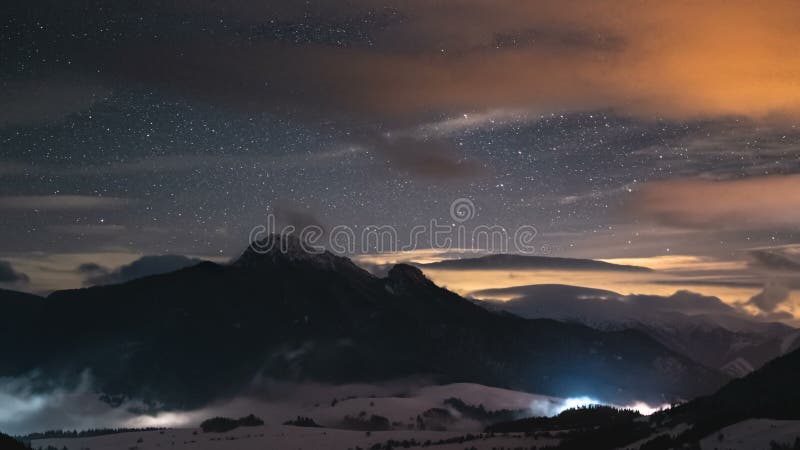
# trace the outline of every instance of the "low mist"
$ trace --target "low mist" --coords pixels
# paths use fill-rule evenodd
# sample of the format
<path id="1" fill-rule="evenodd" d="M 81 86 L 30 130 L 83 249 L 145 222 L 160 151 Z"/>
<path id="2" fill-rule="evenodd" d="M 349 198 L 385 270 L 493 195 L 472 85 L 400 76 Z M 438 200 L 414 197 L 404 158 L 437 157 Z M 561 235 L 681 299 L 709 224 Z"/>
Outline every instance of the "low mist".
<path id="1" fill-rule="evenodd" d="M 254 414 L 262 418 L 268 425 L 279 425 L 298 416 L 309 416 L 325 426 L 335 427 L 346 414 L 355 415 L 364 410 L 400 421 L 419 414 L 430 408 L 442 407 L 445 399 L 455 397 L 471 405 L 483 405 L 488 410 L 519 410 L 521 416 L 552 416 L 570 408 L 600 403 L 588 397 L 560 398 L 530 394 L 467 383 L 437 386 L 425 379 L 417 378 L 374 384 L 331 385 L 316 383 L 290 383 L 271 380 L 257 380 L 240 395 L 233 398 L 219 401 L 202 408 L 189 410 L 164 410 L 154 413 L 142 413 L 151 410 L 142 401 L 128 400 L 115 407 L 103 401 L 93 386 L 91 375 L 85 371 L 76 387 L 58 387 L 47 390 L 33 389 L 33 378 L 0 379 L 0 431 L 8 434 L 21 435 L 49 430 L 82 430 L 104 428 L 139 428 L 152 427 L 179 428 L 196 427 L 204 420 L 215 416 L 238 417 Z M 467 431 L 481 431 L 485 424 L 463 419 L 452 428 Z M 629 407 L 648 415 L 656 410 L 641 402 Z"/>

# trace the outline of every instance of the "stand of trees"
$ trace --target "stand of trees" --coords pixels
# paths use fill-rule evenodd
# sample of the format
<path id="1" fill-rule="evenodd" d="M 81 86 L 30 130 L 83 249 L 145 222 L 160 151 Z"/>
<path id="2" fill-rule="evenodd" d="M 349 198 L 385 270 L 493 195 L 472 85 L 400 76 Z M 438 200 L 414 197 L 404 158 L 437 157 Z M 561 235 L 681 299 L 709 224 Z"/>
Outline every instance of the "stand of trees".
<path id="1" fill-rule="evenodd" d="M 283 425 L 286 425 L 302 427 L 321 427 L 321 425 L 317 424 L 312 418 L 308 417 L 301 416 L 297 416 L 296 420 L 290 420 L 283 423 Z"/>
<path id="2" fill-rule="evenodd" d="M 51 430 L 40 432 L 30 433 L 21 437 L 24 441 L 28 441 L 41 439 L 60 438 L 72 438 L 89 437 L 131 432 L 161 431 L 165 428 L 147 427 L 145 428 L 103 428 L 83 430 Z"/>
<path id="3" fill-rule="evenodd" d="M 451 407 L 460 413 L 465 417 L 484 423 L 492 423 L 512 421 L 524 416 L 527 410 L 523 409 L 517 410 L 506 409 L 496 410 L 488 410 L 481 404 L 477 406 L 471 405 L 458 398 L 452 397 L 444 400 L 444 404 Z"/>
<path id="4" fill-rule="evenodd" d="M 18 440 L 13 437 L 0 433 L 0 449 L 5 450 L 31 450 L 29 446 Z"/>
<path id="5" fill-rule="evenodd" d="M 598 405 L 591 405 L 583 407 L 568 409 L 553 417 L 533 417 L 494 424 L 486 428 L 486 432 L 492 433 L 527 432 L 554 430 L 567 430 L 580 429 L 631 423 L 642 415 L 636 411 L 627 409 L 620 409 L 608 406 Z"/>
<path id="6" fill-rule="evenodd" d="M 214 432 L 217 433 L 223 433 L 241 427 L 246 427 L 259 426 L 264 424 L 263 420 L 251 414 L 247 416 L 237 419 L 221 417 L 216 417 L 203 421 L 200 426 L 204 433 Z"/>

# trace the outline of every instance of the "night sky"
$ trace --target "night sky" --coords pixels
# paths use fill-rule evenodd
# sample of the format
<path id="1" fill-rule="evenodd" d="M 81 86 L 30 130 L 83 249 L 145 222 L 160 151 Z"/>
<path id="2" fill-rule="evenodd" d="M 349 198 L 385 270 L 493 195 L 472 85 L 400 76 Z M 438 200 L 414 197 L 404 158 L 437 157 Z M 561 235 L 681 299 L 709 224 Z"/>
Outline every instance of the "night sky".
<path id="1" fill-rule="evenodd" d="M 569 278 L 551 282 L 592 285 L 621 291 L 667 295 L 680 289 L 716 296 L 762 317 L 794 321 L 795 289 L 800 289 L 800 129 L 800 11 L 793 2 L 547 2 L 491 0 L 305 2 L 179 0 L 166 2 L 23 2 L 3 9 L 0 51 L 0 287 L 41 293 L 86 284 L 94 275 L 110 273 L 144 255 L 180 255 L 226 262 L 247 247 L 250 230 L 271 214 L 325 227 L 391 225 L 402 231 L 434 219 L 448 222 L 451 201 L 468 197 L 476 206 L 475 224 L 535 225 L 541 250 L 550 255 L 623 261 L 660 269 L 648 280 Z M 414 260 L 423 250 L 395 258 Z M 359 255 L 365 264 L 382 258 Z M 457 280 L 447 279 L 448 286 L 460 291 Z"/>

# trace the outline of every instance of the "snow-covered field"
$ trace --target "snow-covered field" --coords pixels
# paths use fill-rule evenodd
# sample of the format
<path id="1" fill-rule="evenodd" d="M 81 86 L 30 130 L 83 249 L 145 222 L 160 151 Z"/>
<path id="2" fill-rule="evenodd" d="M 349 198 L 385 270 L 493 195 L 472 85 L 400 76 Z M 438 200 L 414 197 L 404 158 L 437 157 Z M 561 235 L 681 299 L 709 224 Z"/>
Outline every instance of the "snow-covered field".
<path id="1" fill-rule="evenodd" d="M 476 432 L 484 428 L 483 424 L 460 416 L 457 411 L 445 406 L 444 401 L 449 398 L 457 398 L 472 406 L 483 405 L 486 410 L 523 410 L 525 416 L 551 416 L 571 407 L 592 403 L 591 399 L 565 399 L 521 392 L 469 383 L 458 383 L 445 385 L 411 386 L 398 384 L 382 385 L 352 385 L 336 386 L 309 384 L 298 386 L 287 386 L 284 394 L 279 396 L 274 393 L 268 398 L 242 397 L 195 411 L 181 411 L 166 412 L 153 416 L 138 416 L 127 419 L 122 425 L 126 427 L 172 427 L 179 428 L 196 426 L 204 419 L 215 416 L 240 417 L 251 413 L 261 417 L 267 424 L 279 425 L 298 416 L 310 417 L 323 426 L 336 428 L 345 416 L 376 415 L 385 417 L 398 428 L 413 425 L 417 416 L 432 408 L 444 408 L 449 410 L 457 420 L 448 426 L 448 430 Z"/>
<path id="2" fill-rule="evenodd" d="M 430 441 L 434 442 L 464 435 L 456 432 L 416 431 L 393 431 L 373 432 L 368 435 L 364 432 L 321 428 L 305 428 L 289 426 L 266 425 L 259 427 L 240 428 L 227 433 L 206 433 L 193 429 L 170 429 L 162 431 L 132 432 L 86 438 L 37 440 L 32 443 L 34 449 L 50 445 L 61 449 L 65 446 L 70 450 L 162 450 L 167 449 L 184 450 L 254 450 L 270 449 L 293 450 L 344 450 L 359 447 L 367 449 L 376 444 L 382 444 L 390 440 L 402 441 L 414 439 L 419 442 Z M 501 447 L 509 448 L 552 445 L 556 441 L 512 435 L 481 438 L 467 442 L 439 445 L 432 448 L 444 450 L 461 450 L 465 448 L 491 449 Z"/>
<path id="3" fill-rule="evenodd" d="M 800 435 L 800 420 L 784 420 L 750 419 L 725 428 L 707 437 L 701 441 L 701 449 L 706 450 L 767 450 L 771 448 L 770 442 L 774 441 L 780 444 L 788 444 L 793 445 L 795 441 Z"/>
<path id="4" fill-rule="evenodd" d="M 176 428 L 159 431 L 130 432 L 94 437 L 67 439 L 47 439 L 32 441 L 33 449 L 53 446 L 61 450 L 64 446 L 69 450 L 162 450 L 166 449 L 183 450 L 254 450 L 259 449 L 312 450 L 367 449 L 376 444 L 383 444 L 390 440 L 400 441 L 415 440 L 419 443 L 439 441 L 466 436 L 465 432 L 447 431 L 396 430 L 366 433 L 366 432 L 324 428 L 310 428 L 268 424 L 258 427 L 244 427 L 225 433 L 205 433 L 195 428 Z M 760 419 L 752 419 L 728 427 L 705 438 L 701 443 L 702 450 L 768 450 L 772 441 L 784 444 L 792 444 L 800 435 L 800 421 L 783 421 Z M 558 443 L 555 439 L 535 438 L 512 434 L 507 436 L 493 436 L 483 435 L 474 440 L 437 445 L 432 448 L 443 450 L 460 450 L 473 447 L 479 449 L 544 447 Z"/>
<path id="5" fill-rule="evenodd" d="M 464 417 L 443 402 L 449 398 L 457 398 L 471 406 L 483 405 L 486 411 L 507 410 L 524 410 L 526 416 L 555 414 L 568 407 L 578 406 L 574 399 L 562 399 L 467 383 L 419 386 L 397 384 L 387 385 L 353 385 L 341 386 L 307 385 L 285 389 L 285 395 L 269 399 L 241 398 L 196 411 L 162 413 L 155 416 L 138 416 L 128 420 L 122 425 L 137 427 L 167 427 L 163 430 L 137 431 L 83 438 L 58 438 L 32 441 L 33 449 L 52 447 L 71 450 L 149 450 L 180 449 L 203 450 L 308 449 L 312 450 L 368 448 L 391 441 L 414 441 L 418 444 L 435 443 L 472 435 L 476 439 L 440 444 L 433 448 L 446 450 L 542 447 L 558 443 L 554 439 L 526 437 L 522 435 L 483 435 L 484 423 Z M 701 443 L 703 450 L 767 450 L 772 441 L 791 445 L 800 435 L 800 421 L 758 420 L 745 421 L 728 427 L 705 438 Z M 252 413 L 266 421 L 263 426 L 238 428 L 226 433 L 204 433 L 199 428 L 200 421 L 215 416 L 240 417 Z M 344 416 L 367 416 L 378 415 L 387 418 L 393 426 L 391 430 L 370 432 L 341 429 Z M 444 422 L 445 430 L 417 429 L 416 418 L 434 408 L 449 410 L 451 417 Z M 282 425 L 298 416 L 309 417 L 323 427 L 317 428 Z M 672 434 L 678 434 L 686 427 L 677 427 Z M 629 447 L 635 450 L 644 440 Z"/>
<path id="6" fill-rule="evenodd" d="M 749 419 L 727 427 L 713 433 L 701 440 L 700 445 L 703 450 L 771 450 L 773 442 L 783 445 L 793 445 L 796 439 L 800 438 L 800 420 Z M 643 444 L 651 440 L 658 435 L 666 431 L 660 429 L 657 433 L 628 446 L 623 450 L 636 450 Z M 689 428 L 685 423 L 667 431 L 671 436 L 676 436 Z"/>
<path id="7" fill-rule="evenodd" d="M 359 385 L 337 386 L 309 385 L 287 389 L 284 396 L 270 399 L 241 398 L 198 411 L 167 412 L 154 416 L 137 416 L 120 425 L 135 427 L 168 427 L 164 431 L 129 432 L 95 437 L 46 439 L 32 441 L 33 448 L 52 446 L 61 449 L 66 446 L 70 450 L 131 450 L 188 448 L 200 450 L 277 449 L 327 449 L 370 448 L 373 444 L 415 439 L 419 443 L 440 441 L 481 433 L 486 424 L 462 416 L 443 402 L 449 398 L 457 398 L 471 406 L 483 405 L 486 411 L 506 410 L 523 410 L 525 416 L 552 415 L 574 405 L 575 401 L 467 383 L 418 387 L 394 385 L 385 386 Z M 479 438 L 473 441 L 439 445 L 438 449 L 517 447 L 544 446 L 555 441 L 512 435 Z M 252 413 L 263 419 L 265 424 L 259 427 L 241 427 L 227 433 L 203 433 L 199 428 L 200 421 L 215 416 L 240 417 Z M 392 430 L 370 432 L 340 429 L 345 416 L 365 416 L 378 415 L 387 418 L 392 425 Z M 446 430 L 436 431 L 416 429 L 416 418 L 432 408 L 447 409 L 453 417 L 445 422 Z M 309 417 L 325 428 L 312 428 L 281 425 L 299 416 Z"/>
<path id="8" fill-rule="evenodd" d="M 243 387 L 239 395 L 195 409 L 165 410 L 152 414 L 142 414 L 147 406 L 132 398 L 115 407 L 100 400 L 88 374 L 85 380 L 72 390 L 60 388 L 51 392 L 32 391 L 23 380 L 4 384 L 0 379 L 0 430 L 6 434 L 23 435 L 34 432 L 54 429 L 81 430 L 101 428 L 194 428 L 205 419 L 216 416 L 237 417 L 254 414 L 264 419 L 267 424 L 281 424 L 298 416 L 310 417 L 320 424 L 334 428 L 339 426 L 345 415 L 376 414 L 405 425 L 419 414 L 432 408 L 441 408 L 445 399 L 455 397 L 472 406 L 483 405 L 486 410 L 525 410 L 529 416 L 554 415 L 567 408 L 597 402 L 583 397 L 566 399 L 532 394 L 468 383 L 433 385 L 430 380 L 418 378 L 396 380 L 375 384 L 330 385 L 310 382 L 300 383 L 289 383 L 270 380 L 255 380 L 252 385 Z M 457 416 L 455 421 L 447 426 L 448 430 L 480 431 L 482 425 Z"/>

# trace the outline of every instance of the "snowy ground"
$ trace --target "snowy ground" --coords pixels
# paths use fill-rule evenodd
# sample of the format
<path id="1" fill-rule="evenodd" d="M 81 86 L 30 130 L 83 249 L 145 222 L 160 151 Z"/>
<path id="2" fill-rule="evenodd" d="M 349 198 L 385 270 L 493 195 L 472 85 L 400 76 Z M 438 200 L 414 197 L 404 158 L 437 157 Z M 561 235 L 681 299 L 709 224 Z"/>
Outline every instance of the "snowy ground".
<path id="1" fill-rule="evenodd" d="M 473 435 L 481 437 L 470 441 L 438 445 L 432 448 L 446 450 L 543 447 L 556 444 L 556 440 L 515 435 L 489 437 L 481 434 L 485 424 L 458 415 L 457 411 L 449 409 L 455 419 L 446 424 L 447 430 L 437 431 L 414 429 L 416 417 L 433 408 L 446 408 L 444 400 L 455 396 L 471 406 L 483 405 L 486 410 L 526 410 L 528 415 L 553 415 L 568 407 L 576 406 L 575 399 L 561 399 L 466 383 L 439 386 L 361 385 L 335 386 L 305 385 L 299 390 L 287 390 L 285 396 L 268 400 L 242 398 L 197 411 L 163 413 L 156 416 L 137 416 L 122 425 L 140 427 L 157 426 L 169 428 L 162 431 L 130 432 L 95 437 L 47 439 L 31 442 L 34 449 L 50 446 L 72 450 L 153 450 L 176 449 L 206 450 L 307 449 L 314 450 L 367 448 L 390 440 L 401 441 L 434 442 Z M 800 421 L 759 420 L 745 421 L 712 434 L 701 442 L 702 450 L 767 450 L 771 442 L 792 443 L 800 436 Z M 240 428 L 226 433 L 203 433 L 198 427 L 202 420 L 215 416 L 240 417 L 252 413 L 264 419 L 265 426 Z M 374 414 L 388 418 L 392 423 L 393 430 L 367 432 L 341 429 L 343 416 L 363 414 L 367 416 Z M 310 417 L 324 428 L 309 428 L 281 425 L 298 416 Z M 686 427 L 677 427 L 673 432 L 678 435 Z M 643 441 L 629 447 L 635 450 Z"/>
<path id="2" fill-rule="evenodd" d="M 96 437 L 48 439 L 32 441 L 33 448 L 52 446 L 62 449 L 65 445 L 69 450 L 98 450 L 195 449 L 199 450 L 280 449 L 334 449 L 365 448 L 392 440 L 440 441 L 472 434 L 479 435 L 486 424 L 460 416 L 458 412 L 445 406 L 444 400 L 455 397 L 472 406 L 482 405 L 489 411 L 504 409 L 525 411 L 524 415 L 552 415 L 575 405 L 573 400 L 555 398 L 467 383 L 418 387 L 394 385 L 383 386 L 365 385 L 332 386 L 304 385 L 301 389 L 287 390 L 285 396 L 269 399 L 241 398 L 198 411 L 162 413 L 156 416 L 139 416 L 128 419 L 120 425 L 131 427 L 168 427 L 163 431 L 131 432 Z M 555 441 L 512 435 L 481 438 L 473 441 L 435 446 L 439 449 L 540 447 Z M 264 426 L 239 428 L 227 433 L 204 433 L 197 428 L 202 420 L 215 416 L 240 417 L 252 413 L 266 421 Z M 392 431 L 365 432 L 340 429 L 343 418 L 360 414 L 384 416 L 392 423 Z M 446 431 L 414 430 L 417 416 L 433 408 L 447 408 L 455 419 L 446 423 Z M 310 417 L 325 428 L 307 428 L 281 425 L 298 416 Z"/>
<path id="3" fill-rule="evenodd" d="M 455 397 L 470 405 L 483 405 L 486 410 L 525 410 L 529 416 L 553 415 L 567 408 L 597 402 L 585 397 L 565 399 L 531 394 L 467 383 L 434 386 L 428 379 L 416 378 L 389 381 L 377 384 L 330 385 L 311 382 L 291 383 L 260 379 L 243 388 L 238 396 L 191 410 L 164 410 L 154 414 L 142 414 L 148 407 L 135 399 L 130 399 L 118 406 L 112 406 L 101 400 L 93 387 L 91 377 L 87 374 L 81 384 L 71 389 L 59 388 L 50 392 L 33 391 L 25 380 L 0 381 L 0 430 L 6 434 L 23 435 L 34 432 L 54 429 L 83 430 L 97 428 L 193 428 L 205 419 L 216 416 L 241 417 L 252 413 L 262 418 L 269 424 L 281 424 L 298 416 L 312 417 L 317 423 L 333 428 L 337 428 L 345 415 L 376 414 L 406 425 L 418 415 L 431 408 L 441 408 L 445 399 Z M 448 430 L 480 431 L 482 425 L 466 420 L 460 420 L 448 426 Z"/>
<path id="4" fill-rule="evenodd" d="M 299 416 L 310 417 L 323 426 L 337 428 L 345 416 L 370 415 L 379 415 L 385 417 L 398 428 L 406 428 L 414 423 L 417 416 L 432 408 L 446 408 L 458 419 L 448 426 L 448 430 L 475 432 L 482 431 L 485 425 L 460 416 L 457 411 L 443 405 L 447 398 L 457 398 L 472 406 L 483 405 L 486 410 L 521 410 L 525 416 L 547 416 L 556 414 L 567 408 L 592 403 L 592 399 L 567 399 L 538 395 L 468 383 L 447 384 L 449 385 L 405 386 L 397 384 L 385 385 L 355 385 L 335 386 L 308 384 L 300 386 L 287 386 L 283 396 L 272 395 L 268 400 L 255 397 L 242 397 L 197 411 L 179 412 L 167 412 L 154 416 L 139 416 L 128 419 L 120 425 L 127 427 L 172 427 L 176 428 L 195 427 L 204 419 L 215 416 L 240 417 L 252 413 L 262 418 L 267 424 L 278 425 Z"/>
<path id="5" fill-rule="evenodd" d="M 800 421 L 794 420 L 786 420 L 750 419 L 725 428 L 707 437 L 701 441 L 701 449 L 706 450 L 770 450 L 770 442 L 774 441 L 781 444 L 793 444 L 796 438 L 800 437 Z"/>
<path id="6" fill-rule="evenodd" d="M 87 438 L 38 440 L 31 443 L 34 449 L 51 445 L 60 449 L 65 446 L 70 450 L 162 450 L 167 449 L 184 450 L 254 450 L 270 449 L 293 450 L 343 450 L 359 447 L 367 449 L 375 444 L 384 443 L 390 439 L 400 441 L 414 439 L 423 442 L 427 440 L 435 441 L 461 436 L 461 433 L 453 432 L 418 431 L 395 431 L 373 432 L 368 436 L 363 432 L 344 430 L 265 425 L 261 427 L 240 428 L 227 433 L 203 433 L 199 430 L 187 429 L 172 429 L 161 431 L 133 432 Z M 487 437 L 469 442 L 439 445 L 432 448 L 443 450 L 461 450 L 465 448 L 491 449 L 501 447 L 509 448 L 551 445 L 556 441 L 512 435 L 506 436 Z"/>
<path id="7" fill-rule="evenodd" d="M 709 435 L 700 442 L 702 450 L 769 450 L 773 441 L 779 444 L 788 444 L 793 445 L 796 439 L 800 436 L 800 421 L 790 420 L 750 419 L 722 429 Z M 670 430 L 660 430 L 652 435 L 628 446 L 623 450 L 637 450 L 641 445 L 666 432 L 675 437 L 689 428 L 685 423 Z"/>

